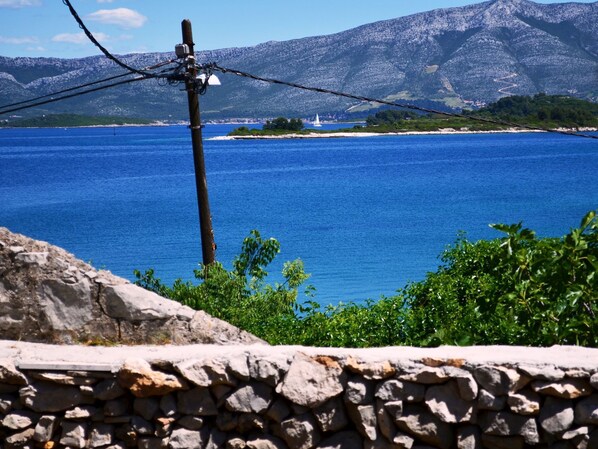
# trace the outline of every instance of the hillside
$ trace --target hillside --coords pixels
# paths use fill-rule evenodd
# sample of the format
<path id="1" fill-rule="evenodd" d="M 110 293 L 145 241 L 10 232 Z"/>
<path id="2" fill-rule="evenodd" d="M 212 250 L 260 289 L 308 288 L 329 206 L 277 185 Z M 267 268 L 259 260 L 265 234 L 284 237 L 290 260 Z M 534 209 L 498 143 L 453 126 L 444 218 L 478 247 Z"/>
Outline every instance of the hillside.
<path id="1" fill-rule="evenodd" d="M 437 10 L 374 23 L 331 35 L 311 37 L 281 42 L 268 42 L 252 47 L 225 49 L 199 53 L 199 62 L 216 62 L 220 65 L 268 77 L 372 97 L 411 102 L 425 102 L 427 106 L 460 108 L 483 105 L 511 95 L 566 94 L 594 101 L 598 100 L 598 2 L 590 3 L 539 4 L 526 0 L 494 0 L 464 7 Z M 224 86 L 211 89 L 202 100 L 203 118 L 262 117 L 282 115 L 307 116 L 314 114 L 368 113 L 371 106 L 327 95 L 305 92 L 245 79 L 228 74 L 220 76 Z M 0 58 L 0 104 L 7 104 L 120 72 L 112 62 L 99 56 L 81 59 L 67 60 L 48 58 Z M 157 81 L 147 81 L 45 107 L 43 112 L 132 116 L 163 119 L 180 119 L 186 116 L 185 97 L 176 87 L 160 85 Z M 173 57 L 171 53 L 132 54 L 124 58 L 129 65 L 142 67 Z"/>

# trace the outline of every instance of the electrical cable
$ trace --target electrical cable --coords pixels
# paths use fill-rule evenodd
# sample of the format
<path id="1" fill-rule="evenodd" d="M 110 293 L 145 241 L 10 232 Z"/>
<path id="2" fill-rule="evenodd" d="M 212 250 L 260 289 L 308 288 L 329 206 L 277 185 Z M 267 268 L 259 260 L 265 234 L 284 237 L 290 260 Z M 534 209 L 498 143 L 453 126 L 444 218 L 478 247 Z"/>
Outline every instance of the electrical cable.
<path id="1" fill-rule="evenodd" d="M 104 47 L 98 41 L 88 29 L 72 5 L 69 0 L 63 0 L 63 3 L 68 7 L 71 14 L 90 41 L 109 59 L 116 63 L 118 65 L 132 73 L 135 73 L 139 75 L 143 75 L 150 78 L 169 78 L 168 74 L 163 76 L 153 74 L 142 69 L 137 69 L 128 65 L 117 58 L 113 55 Z"/>
<path id="2" fill-rule="evenodd" d="M 39 106 L 51 103 L 68 99 L 82 95 L 95 92 L 114 87 L 148 79 L 148 77 L 144 76 L 138 76 L 138 77 L 129 79 L 106 85 L 71 94 L 56 98 L 53 98 L 28 105 L 18 107 L 2 111 L 0 111 L 0 116 L 5 114 Z"/>
<path id="3" fill-rule="evenodd" d="M 434 114 L 444 115 L 451 117 L 463 118 L 490 124 L 507 126 L 521 128 L 534 131 L 539 131 L 555 133 L 585 138 L 598 139 L 598 136 L 563 130 L 545 128 L 522 124 L 496 119 L 490 119 L 483 117 L 457 113 L 451 113 L 413 105 L 378 99 L 327 89 L 308 86 L 255 75 L 239 70 L 222 67 L 215 63 L 208 63 L 198 67 L 203 70 L 216 70 L 225 73 L 230 73 L 238 76 L 247 78 L 272 84 L 282 85 L 308 91 L 328 94 L 366 102 L 376 103 Z"/>
<path id="4" fill-rule="evenodd" d="M 44 95 L 14 103 L 4 105 L 0 106 L 0 109 L 3 109 L 16 106 L 27 103 L 40 100 L 44 98 L 51 97 L 83 88 L 102 83 L 123 77 L 133 75 L 129 72 L 127 72 L 100 80 L 95 81 L 57 91 Z M 146 68 L 143 70 L 152 70 L 177 61 L 176 59 L 170 59 L 172 60 L 165 61 Z"/>

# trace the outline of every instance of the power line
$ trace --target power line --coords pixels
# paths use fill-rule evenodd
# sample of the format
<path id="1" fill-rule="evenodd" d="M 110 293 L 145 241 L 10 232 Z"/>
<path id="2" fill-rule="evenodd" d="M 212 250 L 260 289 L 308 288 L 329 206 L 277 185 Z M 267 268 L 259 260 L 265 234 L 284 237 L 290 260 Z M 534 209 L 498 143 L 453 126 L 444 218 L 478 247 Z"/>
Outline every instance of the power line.
<path id="1" fill-rule="evenodd" d="M 158 75 L 148 72 L 143 69 L 137 69 L 128 65 L 117 58 L 113 55 L 104 47 L 98 41 L 88 29 L 72 5 L 69 0 L 63 0 L 63 3 L 68 7 L 71 14 L 90 41 L 109 59 L 130 72 L 150 78 L 170 78 L 170 75 Z"/>
<path id="2" fill-rule="evenodd" d="M 329 94 L 361 101 L 377 103 L 382 104 L 429 113 L 461 118 L 470 119 L 475 121 L 497 125 L 503 125 L 537 131 L 549 132 L 592 139 L 598 139 L 598 136 L 591 135 L 568 131 L 532 126 L 496 119 L 488 119 L 488 118 L 457 113 L 451 113 L 413 105 L 378 99 L 327 89 L 308 86 L 276 79 L 263 77 L 251 74 L 243 71 L 222 67 L 215 63 L 210 63 L 200 66 L 201 69 L 207 72 L 209 77 L 210 71 L 215 70 L 225 73 L 230 73 L 238 76 L 268 83 L 282 85 L 308 91 Z"/>
<path id="3" fill-rule="evenodd" d="M 0 111 L 0 115 L 18 111 L 43 105 L 64 100 L 83 95 L 122 85 L 144 80 L 148 78 L 144 76 L 140 76 L 138 77 L 129 79 L 83 91 L 71 94 L 56 98 L 53 98 L 35 103 L 6 110 Z"/>
<path id="4" fill-rule="evenodd" d="M 31 102 L 40 100 L 48 97 L 52 97 L 64 93 L 69 92 L 94 85 L 99 84 L 116 79 L 131 75 L 133 75 L 129 72 L 117 75 L 99 80 L 86 83 L 72 87 L 57 91 L 44 95 L 29 99 L 14 103 L 4 105 L 0 106 L 0 110 L 1 109 L 17 106 Z M 175 58 L 170 60 L 166 61 L 144 68 L 144 70 L 154 70 L 161 67 L 172 63 L 177 61 Z"/>

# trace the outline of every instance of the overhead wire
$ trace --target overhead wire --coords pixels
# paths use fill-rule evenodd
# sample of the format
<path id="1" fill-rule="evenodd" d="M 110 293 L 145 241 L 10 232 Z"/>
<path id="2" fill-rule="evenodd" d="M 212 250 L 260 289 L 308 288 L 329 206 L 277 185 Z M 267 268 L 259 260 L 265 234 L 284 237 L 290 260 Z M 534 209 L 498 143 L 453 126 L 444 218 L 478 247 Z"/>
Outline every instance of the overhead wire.
<path id="1" fill-rule="evenodd" d="M 0 106 L 0 109 L 3 109 L 20 105 L 40 100 L 46 98 L 51 97 L 83 88 L 107 82 L 116 79 L 132 75 L 132 72 L 127 72 L 99 80 L 98 80 L 82 84 L 57 91 L 47 94 L 13 103 Z M 163 66 L 173 63 L 177 61 L 177 59 L 172 59 L 144 68 L 144 70 L 154 70 Z"/>
<path id="2" fill-rule="evenodd" d="M 572 131 L 546 128 L 523 124 L 497 119 L 493 119 L 460 113 L 442 111 L 406 103 L 402 103 L 347 93 L 329 89 L 303 85 L 297 83 L 259 76 L 239 70 L 223 67 L 215 63 L 199 65 L 201 69 L 209 72 L 214 70 L 224 73 L 230 73 L 239 76 L 263 82 L 291 87 L 312 92 L 328 94 L 360 101 L 388 105 L 396 107 L 452 117 L 463 118 L 485 123 L 520 128 L 529 130 L 555 133 L 585 138 L 598 139 L 598 136 L 590 135 Z"/>
<path id="3" fill-rule="evenodd" d="M 112 54 L 104 47 L 100 43 L 94 36 L 86 26 L 69 0 L 63 0 L 63 2 L 68 8 L 71 14 L 80 27 L 88 38 L 106 57 L 114 62 L 118 65 L 132 73 L 135 73 L 139 75 L 143 75 L 149 78 L 169 78 L 169 75 L 157 75 L 142 69 L 135 68 L 125 63 Z"/>
<path id="4" fill-rule="evenodd" d="M 15 112 L 26 109 L 40 106 L 52 103 L 99 91 L 106 89 L 139 81 L 142 81 L 148 78 L 142 75 L 137 77 L 128 79 L 107 85 L 101 86 L 83 91 L 77 92 L 71 94 L 65 95 L 61 97 L 53 98 L 35 103 L 1 111 L 0 110 L 0 115 L 9 114 L 7 113 Z"/>
<path id="5" fill-rule="evenodd" d="M 210 63 L 196 66 L 205 73 L 205 81 L 199 85 L 199 93 L 204 94 L 208 86 L 208 79 L 214 70 L 224 73 L 228 73 L 258 81 L 290 87 L 313 92 L 333 95 L 365 102 L 382 104 L 400 108 L 414 110 L 427 113 L 467 119 L 489 124 L 507 126 L 536 131 L 548 132 L 585 138 L 598 139 L 598 136 L 558 129 L 552 129 L 528 125 L 497 119 L 493 119 L 461 113 L 449 112 L 428 108 L 406 103 L 402 103 L 347 93 L 334 90 L 303 85 L 296 83 L 256 75 L 239 70 L 223 67 L 215 63 Z M 149 72 L 153 68 L 137 69 L 132 67 L 118 59 L 99 43 L 83 22 L 69 0 L 62 0 L 72 15 L 86 35 L 106 57 L 129 72 L 112 77 L 78 86 L 38 97 L 40 99 L 108 81 L 132 74 L 137 74 L 141 77 L 134 78 L 88 90 L 11 109 L 0 111 L 0 115 L 63 100 L 117 86 L 150 78 L 161 78 L 175 84 L 185 78 L 179 72 L 181 65 L 173 73 L 165 74 L 165 70 L 158 74 Z M 37 99 L 32 99 L 0 107 L 1 109 L 35 101 Z M 166 62 L 162 65 L 178 61 L 174 59 Z"/>

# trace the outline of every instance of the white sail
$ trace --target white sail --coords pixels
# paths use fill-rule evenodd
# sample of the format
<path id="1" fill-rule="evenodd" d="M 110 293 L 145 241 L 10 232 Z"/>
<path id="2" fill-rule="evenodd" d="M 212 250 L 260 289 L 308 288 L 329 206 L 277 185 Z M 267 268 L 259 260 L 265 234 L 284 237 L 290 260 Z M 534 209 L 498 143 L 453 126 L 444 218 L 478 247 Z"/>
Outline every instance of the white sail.
<path id="1" fill-rule="evenodd" d="M 313 121 L 313 126 L 316 127 L 320 127 L 322 126 L 319 119 L 319 115 L 317 113 L 316 115 L 314 123 Z"/>

